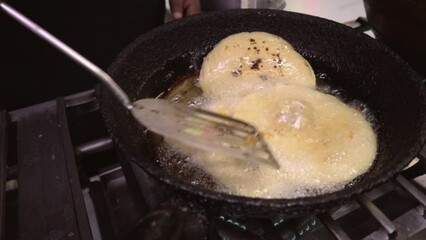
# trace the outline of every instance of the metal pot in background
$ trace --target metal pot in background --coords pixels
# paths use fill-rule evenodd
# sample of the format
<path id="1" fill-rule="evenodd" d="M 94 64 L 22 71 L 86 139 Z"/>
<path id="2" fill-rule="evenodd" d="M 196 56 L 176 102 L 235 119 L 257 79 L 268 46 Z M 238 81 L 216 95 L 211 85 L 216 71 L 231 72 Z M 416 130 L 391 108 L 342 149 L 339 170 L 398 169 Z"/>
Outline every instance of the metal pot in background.
<path id="1" fill-rule="evenodd" d="M 372 27 L 377 38 L 384 42 L 396 51 L 412 65 L 415 70 L 422 75 L 426 77 L 426 1 L 422 0 L 364 0 L 364 4 L 368 20 Z"/>

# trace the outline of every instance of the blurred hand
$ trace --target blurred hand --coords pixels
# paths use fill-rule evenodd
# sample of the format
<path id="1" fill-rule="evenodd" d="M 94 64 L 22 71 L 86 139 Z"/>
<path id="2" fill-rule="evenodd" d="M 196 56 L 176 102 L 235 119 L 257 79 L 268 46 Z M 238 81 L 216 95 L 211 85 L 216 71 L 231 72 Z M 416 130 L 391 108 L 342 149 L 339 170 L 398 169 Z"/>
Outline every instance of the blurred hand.
<path id="1" fill-rule="evenodd" d="M 197 14 L 201 12 L 200 0 L 169 0 L 172 15 L 174 19 L 179 19 L 186 16 L 189 16 Z"/>

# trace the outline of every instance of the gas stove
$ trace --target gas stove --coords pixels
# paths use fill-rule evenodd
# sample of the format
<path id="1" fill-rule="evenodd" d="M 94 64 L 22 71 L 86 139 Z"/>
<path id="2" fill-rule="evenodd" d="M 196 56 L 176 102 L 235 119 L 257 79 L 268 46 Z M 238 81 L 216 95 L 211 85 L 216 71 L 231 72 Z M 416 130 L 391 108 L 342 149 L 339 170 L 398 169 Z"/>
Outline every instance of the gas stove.
<path id="1" fill-rule="evenodd" d="M 127 161 L 115 148 L 102 122 L 96 89 L 84 92 L 9 112 L 0 111 L 0 173 L 3 177 L 0 183 L 0 239 L 191 239 L 373 239 L 426 239 L 426 170 L 425 166 L 426 148 L 420 152 L 415 165 L 385 184 L 323 214 L 306 216 L 296 219 L 276 218 L 272 219 L 252 218 L 235 219 L 201 210 L 194 210 L 184 204 L 177 204 L 170 193 L 165 193 L 158 183 L 141 169 Z"/>

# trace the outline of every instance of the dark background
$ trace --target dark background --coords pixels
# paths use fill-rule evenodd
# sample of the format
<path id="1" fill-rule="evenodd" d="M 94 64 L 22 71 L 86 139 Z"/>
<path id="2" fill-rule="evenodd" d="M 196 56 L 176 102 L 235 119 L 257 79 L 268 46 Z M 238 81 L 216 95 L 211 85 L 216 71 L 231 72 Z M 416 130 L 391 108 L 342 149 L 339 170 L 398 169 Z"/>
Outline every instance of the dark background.
<path id="1" fill-rule="evenodd" d="M 7 3 L 28 17 L 105 70 L 114 59 L 121 49 L 129 44 L 138 36 L 163 23 L 164 19 L 164 0 L 64 0 L 60 1 L 48 0 L 29 1 L 21 0 L 14 0 Z M 0 109 L 12 110 L 92 88 L 98 81 L 85 70 L 10 18 L 0 11 Z"/>

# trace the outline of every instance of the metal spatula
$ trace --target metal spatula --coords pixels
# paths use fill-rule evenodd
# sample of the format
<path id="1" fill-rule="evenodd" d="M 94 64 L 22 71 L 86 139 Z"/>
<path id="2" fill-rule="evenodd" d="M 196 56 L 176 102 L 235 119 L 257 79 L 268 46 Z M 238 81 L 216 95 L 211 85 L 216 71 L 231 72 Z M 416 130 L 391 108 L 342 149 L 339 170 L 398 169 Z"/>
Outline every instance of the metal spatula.
<path id="1" fill-rule="evenodd" d="M 207 111 L 191 108 L 178 104 L 174 104 L 164 100 L 156 99 L 142 99 L 132 103 L 126 94 L 108 74 L 45 30 L 5 3 L 0 2 L 1 9 L 14 19 L 59 50 L 84 67 L 91 72 L 97 77 L 106 85 L 122 104 L 126 108 L 131 112 L 135 119 L 150 130 L 156 133 L 185 143 L 193 147 L 209 151 L 214 151 L 229 156 L 245 160 L 255 161 L 257 163 L 262 163 L 276 168 L 280 168 L 265 143 L 254 127 L 247 123 Z"/>

